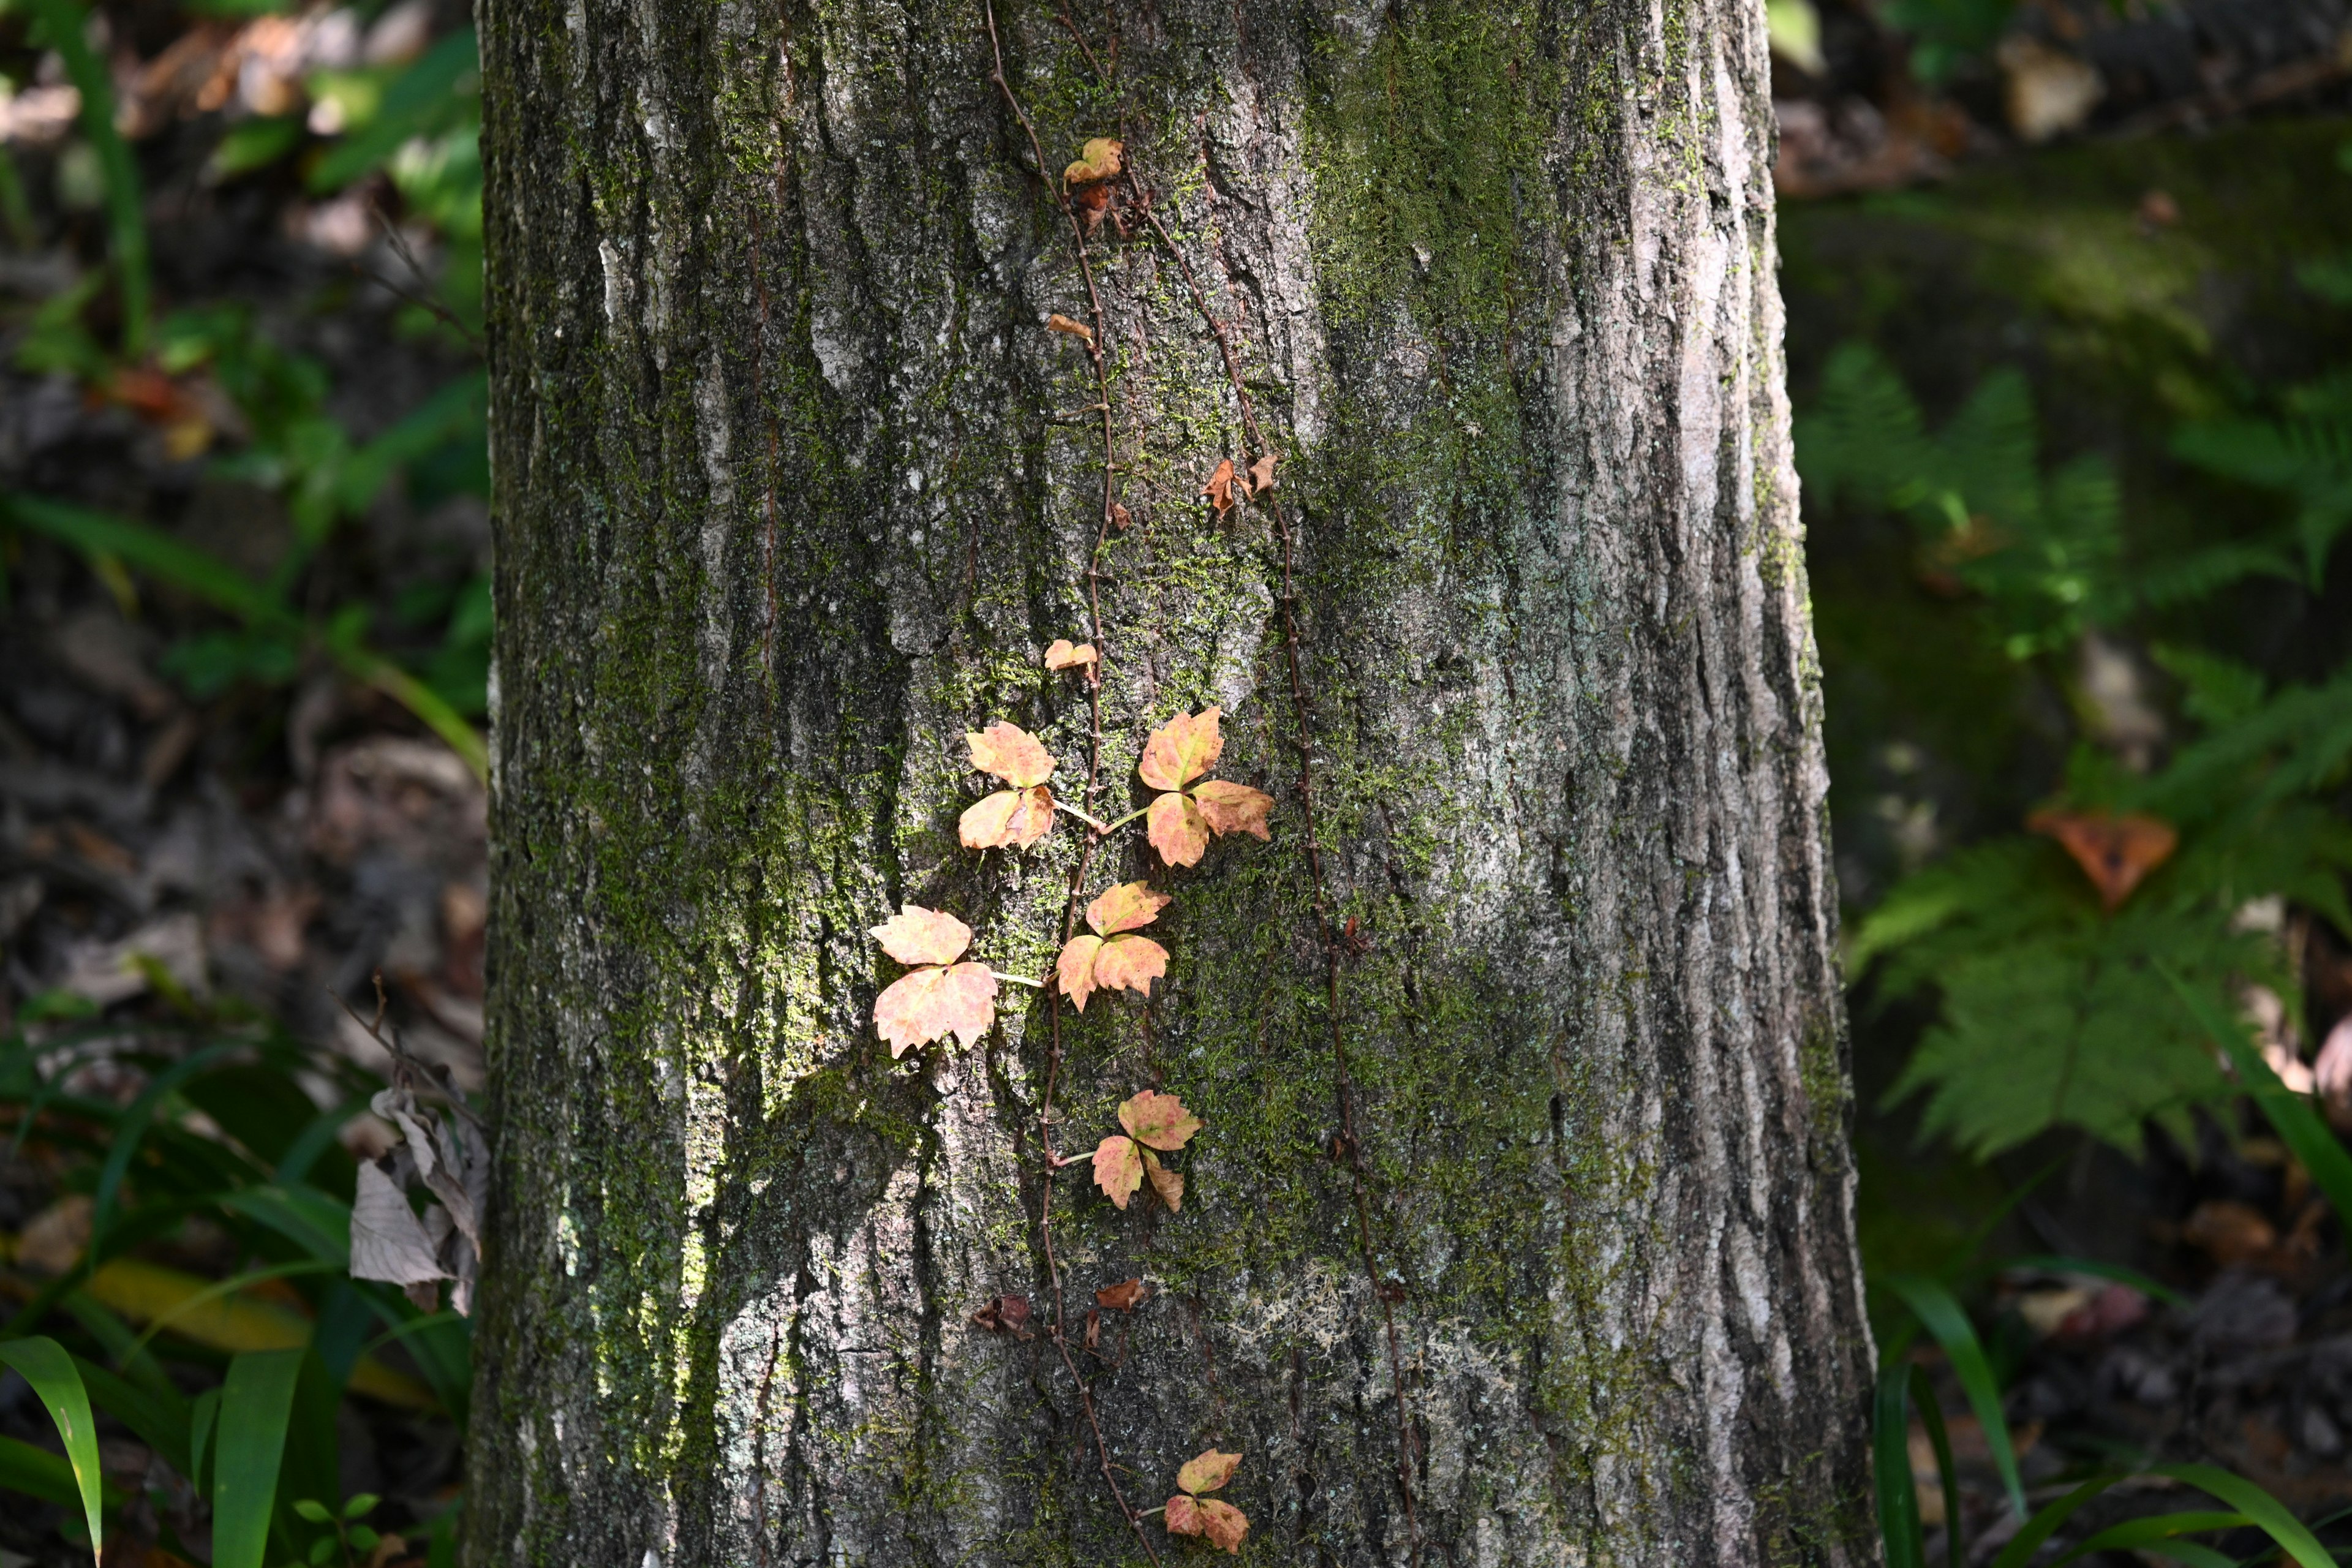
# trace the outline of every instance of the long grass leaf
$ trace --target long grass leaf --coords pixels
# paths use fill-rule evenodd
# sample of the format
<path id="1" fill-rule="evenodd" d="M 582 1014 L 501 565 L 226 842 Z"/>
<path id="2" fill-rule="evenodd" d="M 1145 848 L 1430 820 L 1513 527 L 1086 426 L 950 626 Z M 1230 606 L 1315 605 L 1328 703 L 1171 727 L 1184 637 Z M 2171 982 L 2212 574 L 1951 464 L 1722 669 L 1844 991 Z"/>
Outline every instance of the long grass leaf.
<path id="1" fill-rule="evenodd" d="M 481 735 L 461 714 L 436 692 L 389 659 L 364 649 L 337 650 L 336 658 L 349 674 L 373 686 L 406 708 L 450 747 L 486 786 L 488 780 L 488 747 Z"/>
<path id="2" fill-rule="evenodd" d="M 185 1475 L 191 1467 L 187 1441 L 190 1410 L 185 1399 L 169 1400 L 81 1357 L 75 1357 L 75 1364 L 94 1405 L 121 1422 L 168 1463 Z"/>
<path id="3" fill-rule="evenodd" d="M 2095 1478 L 2044 1506 L 2031 1516 L 1993 1561 L 1990 1568 L 2024 1568 L 2035 1553 L 2077 1510 L 2126 1477 L 2119 1474 Z"/>
<path id="4" fill-rule="evenodd" d="M 151 322 L 151 268 L 140 179 L 130 148 L 114 122 L 115 102 L 109 70 L 89 47 L 83 30 L 89 12 L 75 0 L 31 0 L 31 7 L 79 95 L 82 130 L 100 158 L 114 265 L 121 289 L 123 320 L 121 346 L 126 357 L 137 362 L 146 356 Z"/>
<path id="5" fill-rule="evenodd" d="M 2147 1516 L 2129 1520 L 2102 1530 L 2070 1548 L 2048 1566 L 2053 1568 L 2101 1552 L 2150 1550 L 2177 1537 L 2239 1528 L 2252 1522 L 2243 1513 L 2192 1510 Z"/>
<path id="6" fill-rule="evenodd" d="M 248 622 L 288 621 L 292 614 L 268 588 L 220 558 L 142 522 L 58 501 L 14 493 L 0 499 L 0 514 L 19 526 L 47 535 L 89 553 L 106 552 L 181 588 Z"/>
<path id="7" fill-rule="evenodd" d="M 1999 1259 L 1981 1266 L 1975 1273 L 1989 1274 L 2012 1269 L 2034 1269 L 2055 1273 L 2086 1275 L 2125 1284 L 2152 1298 L 2178 1307 L 2188 1304 L 2183 1294 L 2134 1268 L 2100 1260 L 2061 1255 L 2027 1255 Z"/>
<path id="8" fill-rule="evenodd" d="M 1883 1370 L 1876 1386 L 1874 1415 L 1874 1452 L 1876 1507 L 1887 1568 L 1924 1568 L 1925 1544 L 1908 1452 L 1906 1367 L 1899 1364 Z"/>
<path id="9" fill-rule="evenodd" d="M 2347 1234 L 2352 1234 L 2352 1158 L 2308 1100 L 2286 1089 L 2266 1061 L 2247 1041 L 2243 1028 L 2217 1015 L 2210 1001 L 2182 982 L 2170 969 L 2158 963 L 2156 969 L 2172 987 L 2199 1026 L 2225 1050 L 2242 1082 L 2284 1142 L 2329 1199 Z"/>
<path id="10" fill-rule="evenodd" d="M 1942 1347 L 1984 1434 L 1990 1454 L 2019 1517 L 2028 1514 L 2024 1491 L 1997 1383 L 1975 1331 L 1956 1299 L 1940 1282 L 1916 1276 L 1896 1274 L 1886 1280 Z"/>
<path id="11" fill-rule="evenodd" d="M 1947 1563 L 1956 1564 L 1967 1563 L 1963 1538 L 1962 1504 L 1957 1479 L 1957 1469 L 1947 1427 L 1931 1381 L 1925 1368 L 1915 1363 L 1910 1365 L 1909 1384 L 1914 1405 L 1917 1408 L 1936 1458 L 1948 1536 Z"/>
<path id="12" fill-rule="evenodd" d="M 199 1049 L 152 1077 L 114 1123 L 109 1153 L 95 1187 L 88 1247 L 90 1258 L 100 1257 L 101 1242 L 113 1216 L 121 1185 L 159 1107 L 179 1086 L 216 1064 L 239 1047 L 232 1041 Z"/>
<path id="13" fill-rule="evenodd" d="M 2243 1514 L 2256 1527 L 2263 1531 L 2302 1568 L 2336 1568 L 2336 1559 L 2299 1521 L 2270 1492 L 2252 1481 L 2213 1466 L 2198 1464 L 2152 1466 L 2151 1473 L 2168 1476 L 2206 1491 Z"/>
<path id="14" fill-rule="evenodd" d="M 303 1352 L 296 1350 L 244 1352 L 232 1360 L 223 1389 L 216 1423 L 214 1489 L 214 1568 L 263 1568 L 277 1485 Z"/>
<path id="15" fill-rule="evenodd" d="M 243 1188 L 219 1196 L 219 1206 L 256 1220 L 303 1248 L 313 1258 L 342 1268 L 349 1266 L 350 1205 L 314 1190 L 274 1186 Z"/>
<path id="16" fill-rule="evenodd" d="M 102 1554 L 103 1487 L 93 1417 L 88 1394 L 71 1356 L 51 1338 L 37 1336 L 0 1343 L 0 1361 L 22 1375 L 47 1408 L 62 1441 L 83 1504 L 95 1562 Z"/>
<path id="17" fill-rule="evenodd" d="M 215 1387 L 204 1391 L 192 1401 L 188 1447 L 190 1458 L 187 1478 L 200 1493 L 208 1489 L 206 1462 L 216 1424 L 222 1389 Z"/>
<path id="18" fill-rule="evenodd" d="M 75 1471 L 68 1460 L 20 1439 L 0 1436 L 0 1489 L 17 1491 L 68 1509 L 83 1500 Z M 120 1489 L 110 1486 L 102 1494 L 110 1506 L 121 1500 Z"/>

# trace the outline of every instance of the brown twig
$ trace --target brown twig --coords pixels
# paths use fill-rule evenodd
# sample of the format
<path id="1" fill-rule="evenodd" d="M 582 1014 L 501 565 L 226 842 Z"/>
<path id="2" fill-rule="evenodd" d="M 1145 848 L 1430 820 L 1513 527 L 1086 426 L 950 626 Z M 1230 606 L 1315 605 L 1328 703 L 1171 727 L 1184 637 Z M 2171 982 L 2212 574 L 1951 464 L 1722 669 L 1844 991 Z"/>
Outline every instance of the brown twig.
<path id="1" fill-rule="evenodd" d="M 1098 658 L 1087 682 L 1090 726 L 1088 762 L 1081 805 L 1091 807 L 1098 779 L 1102 736 L 1101 708 L 1102 671 L 1109 651 L 1103 631 L 1099 593 L 1101 552 L 1112 524 L 1116 481 L 1111 406 L 1102 346 L 1107 334 L 1106 318 L 1095 280 L 1085 227 L 1052 175 L 1034 125 L 1004 77 L 1002 48 L 991 0 L 982 0 L 992 54 L 991 79 L 1030 143 L 1037 168 L 1072 233 L 1092 319 L 1092 335 L 1084 342 L 1097 381 L 1104 453 L 1101 515 L 1087 573 L 1090 631 Z M 1048 1335 L 1077 1390 L 1104 1480 L 1130 1531 L 1155 1568 L 1160 1562 L 1156 1549 L 1117 1480 L 1090 1388 L 1068 1346 L 1065 1297 L 1051 1227 L 1052 1182 L 1042 1186 L 1039 1233 L 1055 1306 Z M 1038 1112 L 1039 1137 L 1050 1166 L 1060 1163 L 1054 1151 L 1051 1110 L 1063 1056 L 1058 991 L 1048 986 L 1045 997 L 1049 1026 L 1047 1077 Z M 1072 870 L 1061 935 L 1066 945 L 1073 933 L 1094 846 L 1101 835 L 1089 829 Z"/>
<path id="2" fill-rule="evenodd" d="M 460 334 L 477 357 L 486 357 L 486 346 L 470 327 L 438 301 L 416 294 L 354 261 L 348 264 L 354 274 L 383 288 L 403 300 L 421 308 Z M 403 236 L 377 206 L 371 203 L 369 211 L 383 230 L 386 239 L 397 256 L 421 283 L 430 280 Z"/>
<path id="3" fill-rule="evenodd" d="M 1372 1293 L 1381 1309 L 1391 1361 L 1399 1437 L 1398 1477 L 1405 1510 L 1412 1562 L 1418 1565 L 1422 1552 L 1411 1470 L 1414 1453 L 1393 1304 L 1375 1266 L 1363 1142 L 1357 1125 L 1339 1001 L 1340 943 L 1332 927 L 1320 854 L 1312 766 L 1309 708 L 1299 657 L 1299 636 L 1295 616 L 1294 539 L 1279 500 L 1269 494 L 1265 500 L 1281 551 L 1280 609 L 1290 689 L 1297 721 L 1298 782 L 1318 930 L 1326 962 L 1327 997 L 1343 1149 L 1350 1172 L 1362 1260 Z M 1249 442 L 1256 456 L 1271 453 L 1244 381 L 1227 323 L 1213 310 L 1188 261 L 1137 184 L 1130 159 L 1122 174 L 1137 207 L 1178 268 L 1200 313 L 1216 339 Z"/>

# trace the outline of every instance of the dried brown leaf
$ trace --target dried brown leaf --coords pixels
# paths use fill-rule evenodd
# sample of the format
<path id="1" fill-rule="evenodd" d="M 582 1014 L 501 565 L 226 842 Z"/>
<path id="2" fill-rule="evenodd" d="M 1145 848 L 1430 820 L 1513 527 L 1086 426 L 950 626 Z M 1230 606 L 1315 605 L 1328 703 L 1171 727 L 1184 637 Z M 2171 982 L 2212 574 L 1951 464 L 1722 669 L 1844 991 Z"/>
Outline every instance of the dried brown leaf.
<path id="1" fill-rule="evenodd" d="M 1095 1300 L 1104 1309 L 1123 1311 L 1131 1310 L 1146 1298 L 1147 1290 L 1144 1281 L 1139 1277 L 1097 1289 Z"/>
<path id="2" fill-rule="evenodd" d="M 1243 1457 L 1240 1453 L 1223 1453 L 1212 1447 L 1181 1466 L 1176 1483 L 1182 1491 L 1196 1495 L 1217 1490 L 1229 1482 L 1237 1469 Z"/>
<path id="3" fill-rule="evenodd" d="M 1097 933 L 1107 938 L 1152 923 L 1160 910 L 1172 900 L 1169 895 L 1152 891 L 1145 882 L 1136 881 L 1113 886 L 1092 901 L 1085 913 L 1088 925 Z"/>
<path id="4" fill-rule="evenodd" d="M 1121 1103 L 1117 1111 L 1122 1127 L 1140 1142 L 1161 1151 L 1180 1150 L 1205 1123 L 1190 1112 L 1178 1097 L 1147 1089 Z"/>
<path id="5" fill-rule="evenodd" d="M 1255 495 L 1269 492 L 1275 488 L 1275 469 L 1278 459 L 1276 454 L 1269 452 L 1261 455 L 1249 468 L 1247 482 L 1250 492 Z"/>
<path id="6" fill-rule="evenodd" d="M 1004 721 L 995 721 L 984 731 L 966 732 L 972 767 L 992 774 L 1017 789 L 1045 784 L 1051 776 L 1056 762 L 1033 735 Z"/>
<path id="7" fill-rule="evenodd" d="M 1115 530 L 1124 531 L 1132 521 L 1131 512 L 1122 504 L 1114 502 L 1110 509 L 1110 521 Z"/>
<path id="8" fill-rule="evenodd" d="M 2111 911 L 2119 907 L 2143 879 L 2170 857 L 2178 844 L 2178 834 L 2170 824 L 2147 815 L 2045 810 L 2033 814 L 2026 823 L 2030 831 L 2055 838 L 2075 860 L 2098 891 L 2105 908 Z"/>
<path id="9" fill-rule="evenodd" d="M 1090 345 L 1095 342 L 1095 336 L 1091 327 L 1057 312 L 1049 314 L 1046 324 L 1049 331 L 1058 333 L 1077 337 Z"/>
<path id="10" fill-rule="evenodd" d="M 876 1002 L 875 1021 L 878 1033 L 891 1047 L 894 1059 L 910 1049 L 951 1033 L 969 1048 L 993 1025 L 998 982 L 986 966 L 977 963 L 957 963 L 950 966 L 917 968 L 885 990 Z"/>
<path id="11" fill-rule="evenodd" d="M 891 957 L 905 964 L 942 964 L 956 962 L 968 947 L 973 934 L 969 927 L 950 914 L 909 904 L 869 932 Z"/>
<path id="12" fill-rule="evenodd" d="M 1220 836 L 1234 832 L 1248 832 L 1263 840 L 1271 838 L 1267 817 L 1275 803 L 1272 795 L 1249 786 L 1223 780 L 1202 780 L 1190 792 L 1208 829 Z"/>
<path id="13" fill-rule="evenodd" d="M 1171 1212 L 1180 1212 L 1186 1180 L 1181 1173 L 1167 1169 L 1148 1149 L 1144 1154 L 1146 1174 L 1155 1194 Z"/>
<path id="14" fill-rule="evenodd" d="M 1141 1184 L 1144 1170 L 1141 1147 L 1132 1139 L 1118 1135 L 1104 1137 L 1092 1158 L 1095 1183 L 1122 1211 Z"/>
<path id="15" fill-rule="evenodd" d="M 1236 483 L 1236 471 L 1231 459 L 1223 459 L 1213 471 L 1201 493 L 1209 499 L 1214 510 L 1221 517 L 1231 510 L 1234 504 L 1234 493 Z"/>
<path id="16" fill-rule="evenodd" d="M 1179 791 L 1214 765 L 1222 752 L 1221 708 L 1213 705 L 1193 715 L 1180 715 L 1150 734 L 1137 769 L 1145 784 L 1160 791 Z"/>
<path id="17" fill-rule="evenodd" d="M 1045 651 L 1044 662 L 1047 669 L 1058 669 L 1098 663 L 1098 652 L 1091 643 L 1073 645 L 1066 637 L 1054 640 Z"/>
<path id="18" fill-rule="evenodd" d="M 1053 797 L 1049 787 L 1041 785 L 1034 788 L 1000 791 L 990 795 L 962 812 L 959 824 L 960 840 L 965 847 L 981 849 L 1008 847 L 1025 847 L 1044 837 L 1052 828 L 1054 814 Z"/>

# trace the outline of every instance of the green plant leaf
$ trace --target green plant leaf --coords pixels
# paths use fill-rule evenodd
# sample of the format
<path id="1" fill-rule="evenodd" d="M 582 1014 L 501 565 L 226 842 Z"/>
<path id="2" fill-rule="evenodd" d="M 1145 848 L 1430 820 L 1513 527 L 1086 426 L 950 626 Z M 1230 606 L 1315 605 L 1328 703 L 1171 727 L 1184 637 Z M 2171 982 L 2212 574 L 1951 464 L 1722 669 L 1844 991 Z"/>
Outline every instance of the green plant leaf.
<path id="1" fill-rule="evenodd" d="M 2048 1566 L 2053 1568 L 2098 1552 L 2109 1551 L 2137 1551 L 2170 1542 L 2173 1537 L 2238 1528 L 2252 1522 L 2246 1515 L 2238 1512 L 2183 1511 L 2137 1518 L 2102 1530 L 2067 1550 Z"/>
<path id="2" fill-rule="evenodd" d="M 1877 1514 L 1888 1568 L 1924 1568 L 1925 1543 L 1908 1454 L 1907 1411 L 1908 1369 L 1901 1363 L 1885 1368 L 1877 1382 L 1874 1405 L 1874 1465 Z"/>
<path id="3" fill-rule="evenodd" d="M 0 1436 L 0 1489 L 17 1491 L 68 1509 L 82 1500 L 76 1474 L 69 1461 L 33 1444 Z M 102 1494 L 109 1506 L 120 1502 L 120 1489 L 109 1486 Z"/>
<path id="4" fill-rule="evenodd" d="M 1913 1405 L 1917 1408 L 1936 1458 L 1949 1539 L 1947 1563 L 1966 1563 L 1962 1521 L 1963 1507 L 1957 1481 L 1957 1471 L 1948 1431 L 1931 1381 L 1925 1368 L 1913 1362 L 1910 1365 L 1909 1383 Z"/>
<path id="5" fill-rule="evenodd" d="M 1982 1429 L 1991 1458 L 2019 1517 L 2029 1514 L 1999 1388 L 1976 1332 L 1955 1297 L 1939 1282 L 1916 1276 L 1895 1274 L 1885 1283 L 1902 1298 L 1942 1348 Z"/>
<path id="6" fill-rule="evenodd" d="M 326 1524 L 331 1522 L 335 1516 L 324 1504 L 310 1499 L 302 1499 L 295 1501 L 291 1506 L 298 1516 L 310 1522 L 316 1524 Z"/>
<path id="7" fill-rule="evenodd" d="M 84 27 L 89 12 L 75 0 L 27 0 L 47 44 L 56 50 L 79 95 L 82 132 L 96 151 L 103 174 L 112 259 L 120 284 L 123 308 L 122 347 L 124 357 L 134 362 L 143 359 L 147 352 L 151 310 L 150 260 L 140 179 L 130 149 L 115 124 L 115 104 L 110 74 L 89 46 Z"/>
<path id="8" fill-rule="evenodd" d="M 185 1475 L 200 1492 L 205 1490 L 206 1461 L 216 1426 L 222 1390 L 215 1387 L 203 1391 L 191 1403 L 189 1442 L 190 1463 Z"/>
<path id="9" fill-rule="evenodd" d="M 2272 1539 L 2301 1568 L 2337 1568 L 2335 1557 L 2274 1496 L 2254 1482 L 2208 1464 L 2152 1466 L 2150 1473 L 2167 1476 L 2198 1488 L 2231 1505 Z"/>
<path id="10" fill-rule="evenodd" d="M 304 1352 L 298 1350 L 245 1352 L 232 1360 L 220 1399 L 214 1489 L 214 1568 L 262 1568 L 280 1464 Z"/>
<path id="11" fill-rule="evenodd" d="M 0 499 L 0 514 L 16 525 L 58 540 L 90 554 L 107 552 L 248 622 L 267 622 L 291 618 L 291 613 L 274 594 L 220 558 L 143 523 L 67 503 L 16 493 Z"/>
<path id="12" fill-rule="evenodd" d="M 2119 1474 L 2094 1478 L 2036 1511 L 2002 1549 L 1990 1568 L 2024 1568 L 2038 1550 L 2080 1509 L 2126 1478 Z"/>
<path id="13" fill-rule="evenodd" d="M 46 1406 L 63 1443 L 82 1502 L 95 1561 L 102 1555 L 103 1487 L 93 1417 L 88 1394 L 71 1356 L 51 1338 L 37 1336 L 0 1343 L 0 1361 L 22 1375 Z"/>

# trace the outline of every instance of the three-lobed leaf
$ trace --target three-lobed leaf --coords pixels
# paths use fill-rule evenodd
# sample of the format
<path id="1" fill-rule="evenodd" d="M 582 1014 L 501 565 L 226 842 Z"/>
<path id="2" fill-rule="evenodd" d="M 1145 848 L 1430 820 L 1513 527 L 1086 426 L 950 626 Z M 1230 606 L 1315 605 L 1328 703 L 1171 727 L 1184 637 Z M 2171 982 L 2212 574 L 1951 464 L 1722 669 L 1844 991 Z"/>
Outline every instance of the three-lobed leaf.
<path id="1" fill-rule="evenodd" d="M 1054 799 L 1046 784 L 1057 763 L 1034 736 L 1008 722 L 997 720 L 983 731 L 966 732 L 972 767 L 995 776 L 1012 787 L 991 794 L 961 814 L 958 835 L 964 847 L 971 848 L 1024 847 L 1043 837 L 1053 826 Z"/>
<path id="2" fill-rule="evenodd" d="M 1205 853 L 1211 837 L 1245 831 L 1264 839 L 1271 837 L 1266 819 L 1275 802 L 1266 793 L 1229 781 L 1201 779 L 1222 753 L 1221 709 L 1213 705 L 1195 714 L 1179 716 L 1150 735 L 1137 771 L 1146 784 L 1161 792 L 1147 813 L 1147 837 L 1167 865 L 1196 865 Z"/>
<path id="3" fill-rule="evenodd" d="M 1248 1519 L 1232 1504 L 1200 1495 L 1219 1489 L 1231 1480 L 1243 1457 L 1238 1453 L 1224 1453 L 1212 1448 L 1186 1462 L 1178 1472 L 1177 1484 L 1181 1490 L 1168 1500 L 1163 1515 L 1171 1533 L 1200 1536 L 1227 1552 L 1237 1553 L 1248 1531 Z"/>
<path id="4" fill-rule="evenodd" d="M 1056 962 L 1057 984 L 1081 1012 L 1096 989 L 1131 989 L 1148 997 L 1151 980 L 1166 974 L 1169 955 L 1164 948 L 1150 939 L 1130 934 L 1134 929 L 1151 922 L 1171 900 L 1139 881 L 1118 885 L 1097 896 L 1086 913 L 1094 933 L 1081 933 L 1066 943 Z"/>
<path id="5" fill-rule="evenodd" d="M 881 992 L 875 1005 L 875 1025 L 882 1038 L 891 1046 L 893 1058 L 951 1033 L 968 1048 L 993 1025 L 998 981 L 984 964 L 959 962 L 972 938 L 970 928 L 951 915 L 910 904 L 870 932 L 890 956 L 915 968 Z"/>
<path id="6" fill-rule="evenodd" d="M 1045 667 L 1050 670 L 1094 665 L 1099 662 L 1099 653 L 1092 643 L 1074 645 L 1066 638 L 1058 638 L 1047 647 L 1044 658 Z"/>

